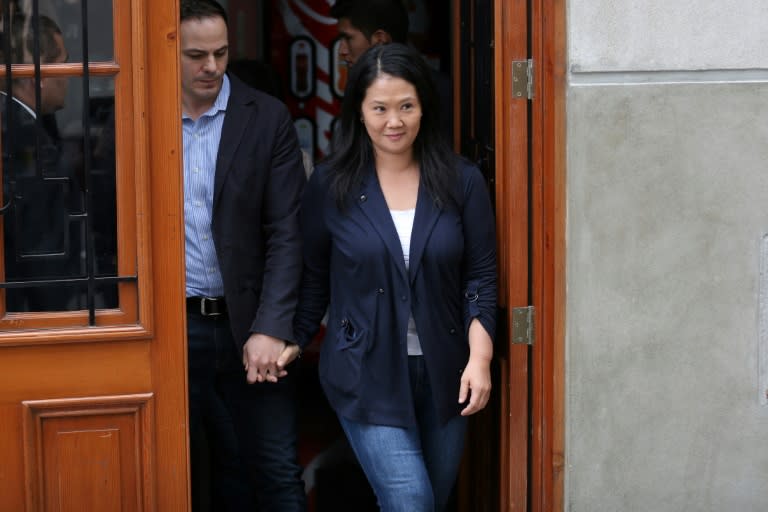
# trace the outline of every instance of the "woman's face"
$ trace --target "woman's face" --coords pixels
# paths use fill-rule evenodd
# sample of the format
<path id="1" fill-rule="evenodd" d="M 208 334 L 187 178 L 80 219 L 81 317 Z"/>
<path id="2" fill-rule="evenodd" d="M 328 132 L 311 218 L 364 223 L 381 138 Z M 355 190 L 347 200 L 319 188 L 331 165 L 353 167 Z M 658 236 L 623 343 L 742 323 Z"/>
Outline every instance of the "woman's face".
<path id="1" fill-rule="evenodd" d="M 422 113 L 421 106 L 415 87 L 411 83 L 399 78 L 386 74 L 382 74 L 371 83 L 361 104 L 361 118 L 378 156 L 384 154 L 406 154 L 412 152 L 413 144 L 419 131 Z"/>

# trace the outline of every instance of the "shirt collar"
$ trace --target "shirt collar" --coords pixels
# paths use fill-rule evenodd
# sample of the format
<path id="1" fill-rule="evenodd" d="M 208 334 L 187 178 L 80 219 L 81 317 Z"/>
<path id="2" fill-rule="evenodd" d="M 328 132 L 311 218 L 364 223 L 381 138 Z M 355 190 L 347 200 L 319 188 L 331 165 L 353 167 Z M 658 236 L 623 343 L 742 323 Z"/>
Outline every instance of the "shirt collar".
<path id="1" fill-rule="evenodd" d="M 226 108 L 230 94 L 230 81 L 226 73 L 224 73 L 222 81 L 222 86 L 218 94 L 214 103 L 209 110 L 199 117 L 205 117 L 207 116 L 212 117 L 216 116 L 220 112 L 226 112 Z M 190 117 L 184 112 L 181 118 L 186 119 L 190 119 Z"/>

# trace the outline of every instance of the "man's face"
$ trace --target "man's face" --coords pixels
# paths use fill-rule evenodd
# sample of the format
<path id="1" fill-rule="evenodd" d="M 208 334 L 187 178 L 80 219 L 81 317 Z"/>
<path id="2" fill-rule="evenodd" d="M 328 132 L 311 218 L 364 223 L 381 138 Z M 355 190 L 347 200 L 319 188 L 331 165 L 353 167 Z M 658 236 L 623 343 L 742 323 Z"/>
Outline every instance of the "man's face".
<path id="1" fill-rule="evenodd" d="M 47 77 L 41 79 L 41 111 L 45 114 L 56 112 L 64 107 L 67 90 L 68 77 Z M 52 35 L 59 50 L 58 57 L 49 63 L 62 63 L 68 61 L 68 55 L 64 45 L 63 36 L 57 33 Z"/>
<path id="2" fill-rule="evenodd" d="M 185 109 L 192 109 L 197 110 L 211 108 L 221 88 L 228 61 L 228 37 L 226 24 L 221 17 L 208 17 L 200 19 L 188 19 L 183 21 L 180 28 L 181 42 L 181 79 L 182 99 Z"/>
<path id="3" fill-rule="evenodd" d="M 361 31 L 353 26 L 348 18 L 339 18 L 337 27 L 340 40 L 338 53 L 340 58 L 346 62 L 348 66 L 352 66 L 357 60 L 372 44 Z"/>

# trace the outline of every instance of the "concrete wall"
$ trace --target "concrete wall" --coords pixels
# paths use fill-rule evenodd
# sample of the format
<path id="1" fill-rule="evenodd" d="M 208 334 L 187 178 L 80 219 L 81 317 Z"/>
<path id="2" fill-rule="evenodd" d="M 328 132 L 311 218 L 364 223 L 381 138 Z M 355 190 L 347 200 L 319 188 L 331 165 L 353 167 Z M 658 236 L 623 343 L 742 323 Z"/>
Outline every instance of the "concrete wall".
<path id="1" fill-rule="evenodd" d="M 765 26 L 768 16 L 768 2 L 761 0 L 568 0 L 571 69 L 578 72 L 591 71 L 708 69 L 734 69 L 765 68 L 768 61 L 768 31 Z"/>
<path id="2" fill-rule="evenodd" d="M 567 465 L 565 498 L 568 512 L 768 511 L 768 317 L 768 163 L 768 3 L 764 0 L 689 1 L 569 0 L 568 180 L 567 333 Z"/>

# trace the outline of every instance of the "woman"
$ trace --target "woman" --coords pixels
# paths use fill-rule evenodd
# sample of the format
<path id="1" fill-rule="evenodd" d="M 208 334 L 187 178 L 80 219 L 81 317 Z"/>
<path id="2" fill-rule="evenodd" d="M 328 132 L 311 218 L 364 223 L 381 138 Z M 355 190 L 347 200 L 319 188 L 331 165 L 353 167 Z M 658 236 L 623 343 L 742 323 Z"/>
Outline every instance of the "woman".
<path id="1" fill-rule="evenodd" d="M 429 511 L 445 509 L 459 466 L 468 416 L 482 409 L 488 401 L 496 305 L 495 235 L 493 213 L 485 183 L 477 168 L 454 155 L 440 135 L 438 102 L 428 68 L 417 52 L 404 45 L 394 43 L 370 48 L 351 69 L 332 156 L 314 172 L 305 190 L 301 217 L 305 259 L 303 285 L 296 320 L 296 334 L 302 345 L 309 342 L 329 304 L 327 330 L 322 345 L 319 370 L 322 386 L 384 511 Z"/>

